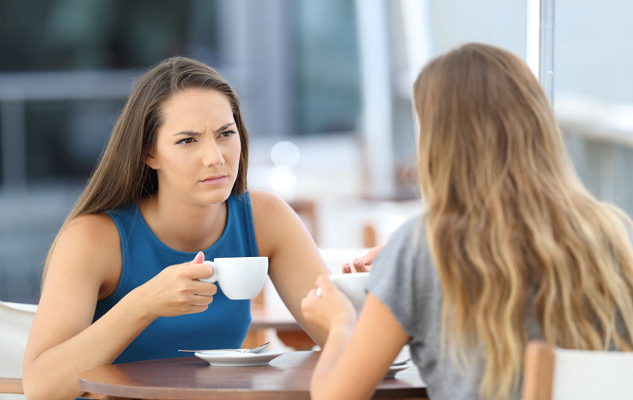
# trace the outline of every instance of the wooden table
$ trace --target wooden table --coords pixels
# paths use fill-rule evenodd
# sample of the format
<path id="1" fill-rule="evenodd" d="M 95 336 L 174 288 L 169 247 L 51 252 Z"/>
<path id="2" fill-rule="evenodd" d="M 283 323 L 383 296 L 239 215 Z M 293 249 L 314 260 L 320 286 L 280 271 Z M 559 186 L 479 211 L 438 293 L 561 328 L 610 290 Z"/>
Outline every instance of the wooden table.
<path id="1" fill-rule="evenodd" d="M 294 351 L 286 353 L 271 361 L 270 365 L 245 367 L 212 367 L 207 362 L 196 357 L 190 357 L 145 361 L 104 366 L 81 373 L 79 377 L 79 385 L 82 390 L 109 398 L 164 399 L 191 399 L 254 400 L 310 400 L 309 386 L 312 373 L 320 353 L 308 351 Z M 426 398 L 425 384 L 421 380 L 415 367 L 411 367 L 398 373 L 395 379 L 386 379 L 381 382 L 374 396 L 375 399 L 413 398 Z M 350 384 L 358 378 L 350 373 Z"/>

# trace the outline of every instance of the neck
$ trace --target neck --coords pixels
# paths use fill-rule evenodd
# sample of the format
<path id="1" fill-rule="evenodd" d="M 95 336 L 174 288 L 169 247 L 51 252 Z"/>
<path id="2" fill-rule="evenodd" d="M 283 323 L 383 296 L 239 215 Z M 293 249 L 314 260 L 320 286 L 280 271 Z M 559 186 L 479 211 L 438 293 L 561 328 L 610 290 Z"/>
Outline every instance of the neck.
<path id="1" fill-rule="evenodd" d="M 176 250 L 190 252 L 194 252 L 208 248 L 220 237 L 224 230 L 227 218 L 227 211 L 226 202 L 216 204 L 202 205 L 168 204 L 168 202 L 161 202 L 159 198 L 145 200 L 139 204 L 139 208 L 147 224 L 157 237 L 166 245 Z"/>

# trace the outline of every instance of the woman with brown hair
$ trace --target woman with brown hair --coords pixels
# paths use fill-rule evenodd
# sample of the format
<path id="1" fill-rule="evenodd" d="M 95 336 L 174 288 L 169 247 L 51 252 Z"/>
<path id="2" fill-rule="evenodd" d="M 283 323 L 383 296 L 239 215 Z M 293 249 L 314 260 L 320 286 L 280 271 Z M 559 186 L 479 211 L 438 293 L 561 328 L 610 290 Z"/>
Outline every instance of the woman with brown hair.
<path id="1" fill-rule="evenodd" d="M 467 44 L 430 62 L 419 75 L 413 90 L 419 128 L 419 171 L 425 210 L 422 215 L 407 222 L 394 234 L 374 262 L 367 286 L 368 296 L 357 322 L 353 308 L 325 275 L 316 279 L 321 291 L 312 290 L 301 304 L 305 318 L 330 332 L 312 381 L 313 399 L 368 399 L 403 346 L 407 343 L 431 399 L 519 399 L 524 349 L 529 340 L 539 339 L 563 348 L 632 350 L 633 320 L 633 259 L 628 218 L 616 208 L 597 201 L 585 190 L 571 167 L 555 117 L 540 84 L 522 60 L 504 50 L 483 44 Z M 350 385 L 349 375 L 364 377 Z"/>
<path id="2" fill-rule="evenodd" d="M 28 399 L 79 397 L 78 374 L 90 368 L 111 363 L 179 356 L 178 348 L 240 348 L 250 323 L 250 302 L 246 300 L 229 300 L 215 284 L 201 281 L 212 276 L 212 267 L 203 263 L 204 258 L 261 256 L 269 258 L 269 275 L 286 306 L 317 343 L 324 343 L 325 332 L 304 320 L 299 303 L 318 275 L 328 271 L 312 238 L 290 207 L 277 197 L 267 193 L 247 190 L 248 138 L 236 94 L 214 69 L 191 59 L 179 57 L 163 61 L 145 74 L 136 85 L 113 130 L 109 143 L 90 180 L 55 239 L 46 261 L 42 293 L 25 354 L 23 379 L 24 389 Z"/>

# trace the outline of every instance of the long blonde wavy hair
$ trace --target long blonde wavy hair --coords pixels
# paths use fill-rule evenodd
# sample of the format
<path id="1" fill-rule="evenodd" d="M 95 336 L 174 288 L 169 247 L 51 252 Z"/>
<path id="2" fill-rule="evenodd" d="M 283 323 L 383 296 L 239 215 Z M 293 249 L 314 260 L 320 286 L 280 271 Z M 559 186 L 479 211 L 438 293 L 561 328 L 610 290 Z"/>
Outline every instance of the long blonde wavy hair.
<path id="1" fill-rule="evenodd" d="M 533 312 L 539 323 L 543 340 L 560 347 L 593 350 L 615 348 L 631 351 L 633 327 L 633 253 L 625 223 L 630 220 L 615 207 L 599 202 L 590 195 L 577 178 L 566 153 L 564 143 L 551 108 L 540 84 L 522 60 L 507 51 L 483 44 L 467 44 L 434 60 L 423 69 L 414 86 L 414 98 L 419 121 L 419 164 L 422 193 L 428 208 L 427 237 L 442 285 L 442 345 L 467 364 L 480 352 L 486 361 L 479 389 L 481 398 L 502 399 L 519 390 L 527 336 L 524 321 L 526 312 Z"/>

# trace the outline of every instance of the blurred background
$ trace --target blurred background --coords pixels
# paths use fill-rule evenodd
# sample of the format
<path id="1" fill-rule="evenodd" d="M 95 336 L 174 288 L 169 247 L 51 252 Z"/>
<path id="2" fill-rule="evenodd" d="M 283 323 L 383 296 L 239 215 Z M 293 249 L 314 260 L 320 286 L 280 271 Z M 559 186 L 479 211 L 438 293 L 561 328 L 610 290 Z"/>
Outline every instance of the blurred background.
<path id="1" fill-rule="evenodd" d="M 143 0 L 0 0 L 0 301 L 37 303 L 43 261 L 53 238 L 87 180 L 108 139 L 112 127 L 136 79 L 156 63 L 175 54 L 200 59 L 220 71 L 240 95 L 251 140 L 249 187 L 277 192 L 297 210 L 322 248 L 357 248 L 383 242 L 404 219 L 422 210 L 415 177 L 415 137 L 410 90 L 415 76 L 429 59 L 465 42 L 478 41 L 506 48 L 526 60 L 541 79 L 553 104 L 578 173 L 592 194 L 633 214 L 633 191 L 630 175 L 633 168 L 633 56 L 629 42 L 633 34 L 633 2 L 622 0 L 479 0 Z"/>

